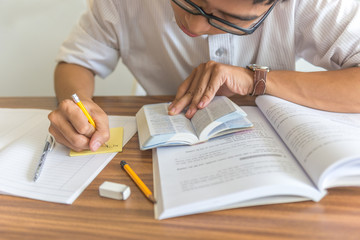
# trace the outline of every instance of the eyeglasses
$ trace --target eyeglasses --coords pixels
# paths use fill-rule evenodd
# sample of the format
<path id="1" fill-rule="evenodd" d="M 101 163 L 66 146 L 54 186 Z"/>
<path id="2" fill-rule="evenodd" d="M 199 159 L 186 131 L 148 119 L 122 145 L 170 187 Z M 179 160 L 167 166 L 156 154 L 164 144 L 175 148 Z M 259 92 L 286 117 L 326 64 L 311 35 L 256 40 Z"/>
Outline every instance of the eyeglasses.
<path id="1" fill-rule="evenodd" d="M 211 14 L 207 14 L 203 9 L 191 1 L 189 0 L 172 0 L 172 1 L 184 10 L 194 15 L 201 15 L 208 19 L 209 24 L 214 27 L 226 32 L 237 35 L 248 35 L 253 33 L 263 22 L 270 13 L 275 6 L 276 4 L 279 0 L 275 0 L 275 1 L 269 9 L 259 17 L 260 19 L 255 23 L 250 26 L 250 28 L 243 28 L 236 25 L 223 19 L 218 17 Z"/>

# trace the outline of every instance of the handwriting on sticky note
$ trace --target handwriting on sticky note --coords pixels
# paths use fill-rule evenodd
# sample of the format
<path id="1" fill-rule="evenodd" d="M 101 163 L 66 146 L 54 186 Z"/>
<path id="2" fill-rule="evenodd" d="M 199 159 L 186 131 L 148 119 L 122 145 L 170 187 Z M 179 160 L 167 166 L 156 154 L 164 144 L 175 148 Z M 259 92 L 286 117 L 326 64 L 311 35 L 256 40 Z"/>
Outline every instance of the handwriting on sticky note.
<path id="1" fill-rule="evenodd" d="M 72 150 L 71 150 L 69 155 L 72 156 L 80 156 L 94 154 L 105 153 L 120 152 L 122 151 L 123 139 L 123 129 L 122 127 L 118 127 L 116 128 L 111 128 L 110 131 L 110 138 L 108 142 L 104 145 L 100 147 L 97 151 L 93 152 L 89 150 L 87 150 L 80 152 L 76 152 Z"/>

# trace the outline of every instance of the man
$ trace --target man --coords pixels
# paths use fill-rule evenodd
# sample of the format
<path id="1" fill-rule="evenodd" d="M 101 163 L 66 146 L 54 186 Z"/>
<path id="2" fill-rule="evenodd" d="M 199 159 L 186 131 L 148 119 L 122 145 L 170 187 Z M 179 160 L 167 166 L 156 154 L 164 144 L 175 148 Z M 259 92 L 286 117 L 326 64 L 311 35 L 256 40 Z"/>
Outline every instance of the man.
<path id="1" fill-rule="evenodd" d="M 57 97 L 60 103 L 58 108 L 48 116 L 51 122 L 50 131 L 59 142 L 78 151 L 89 148 L 94 151 L 109 138 L 109 130 L 107 116 L 91 99 L 94 88 L 94 74 L 104 77 L 114 69 L 120 56 L 149 95 L 162 94 L 177 94 L 169 109 L 169 114 L 177 114 L 187 106 L 186 116 L 191 118 L 197 109 L 205 107 L 215 95 L 252 95 L 269 94 L 310 107 L 331 111 L 352 112 L 360 112 L 360 25 L 360 11 L 358 2 L 349 0 L 171 0 L 146 1 L 142 0 L 98 0 L 89 2 L 89 10 L 82 17 L 67 41 L 65 41 L 58 56 L 59 63 L 55 71 L 55 88 Z M 295 72 L 295 61 L 299 56 L 330 71 L 307 73 Z M 70 99 L 76 91 L 96 123 L 96 131 L 88 122 L 80 110 Z"/>

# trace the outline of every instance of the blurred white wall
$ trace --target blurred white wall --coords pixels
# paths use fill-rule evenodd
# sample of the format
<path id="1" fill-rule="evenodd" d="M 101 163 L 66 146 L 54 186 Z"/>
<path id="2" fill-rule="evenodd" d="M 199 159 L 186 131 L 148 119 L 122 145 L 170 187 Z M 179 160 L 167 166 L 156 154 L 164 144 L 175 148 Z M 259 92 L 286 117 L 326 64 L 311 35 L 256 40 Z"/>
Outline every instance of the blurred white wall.
<path id="1" fill-rule="evenodd" d="M 55 65 L 54 59 L 61 43 L 66 38 L 72 27 L 86 7 L 85 0 L 0 0 L 0 96 L 54 96 L 53 83 L 53 72 Z M 95 95 L 122 95 L 143 94 L 143 91 L 134 89 L 134 79 L 131 73 L 120 62 L 115 72 L 105 79 L 97 79 Z M 297 66 L 298 71 L 304 71 L 321 70 L 302 60 L 299 60 Z"/>
<path id="2" fill-rule="evenodd" d="M 0 0 L 0 96 L 54 96 L 53 83 L 53 72 L 56 64 L 54 60 L 60 45 L 67 36 L 73 26 L 86 7 L 85 0 Z M 133 93 L 133 85 L 134 79 L 130 72 L 120 63 L 116 71 L 105 80 L 101 79 L 96 79 L 96 90 L 95 95 L 129 95 Z"/>

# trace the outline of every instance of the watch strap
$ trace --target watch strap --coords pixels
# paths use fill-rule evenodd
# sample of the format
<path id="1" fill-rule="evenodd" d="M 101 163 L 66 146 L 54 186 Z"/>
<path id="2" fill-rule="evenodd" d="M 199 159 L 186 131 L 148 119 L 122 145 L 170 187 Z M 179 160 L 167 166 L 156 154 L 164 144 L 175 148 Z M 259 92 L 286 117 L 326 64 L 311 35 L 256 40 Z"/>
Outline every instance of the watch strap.
<path id="1" fill-rule="evenodd" d="M 252 93 L 249 95 L 254 96 L 256 96 L 265 94 L 266 88 L 266 79 L 268 71 L 269 70 L 263 69 L 255 69 L 254 72 L 254 87 Z"/>

